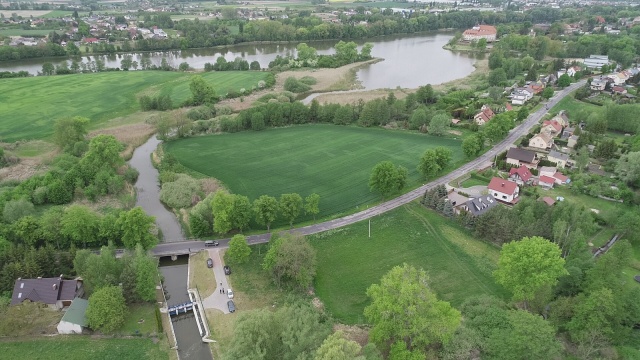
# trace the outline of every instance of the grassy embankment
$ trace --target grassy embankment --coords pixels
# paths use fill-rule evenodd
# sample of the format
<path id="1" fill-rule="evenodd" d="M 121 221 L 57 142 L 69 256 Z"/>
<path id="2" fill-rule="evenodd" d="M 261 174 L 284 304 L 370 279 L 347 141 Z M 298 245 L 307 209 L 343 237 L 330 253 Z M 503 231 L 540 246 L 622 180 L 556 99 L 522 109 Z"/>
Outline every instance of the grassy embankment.
<path id="1" fill-rule="evenodd" d="M 461 141 L 408 132 L 317 124 L 277 129 L 200 137 L 174 141 L 166 144 L 166 151 L 175 156 L 184 166 L 197 172 L 220 180 L 234 193 L 248 196 L 252 200 L 264 194 L 278 197 L 284 193 L 299 193 L 303 198 L 312 193 L 320 194 L 320 218 L 361 209 L 380 200 L 380 195 L 369 190 L 368 182 L 371 170 L 378 162 L 389 160 L 408 169 L 409 175 L 407 188 L 412 188 L 424 183 L 416 167 L 425 150 L 438 146 L 445 146 L 453 151 L 453 160 L 447 171 L 460 166 L 464 161 L 460 146 Z M 299 221 L 309 220 L 312 216 L 300 216 Z"/>
<path id="2" fill-rule="evenodd" d="M 192 74 L 176 72 L 148 71 L 133 71 L 131 72 L 116 72 L 7 79 L 0 82 L 0 138 L 7 142 L 25 139 L 45 139 L 53 133 L 53 124 L 55 120 L 64 117 L 83 116 L 91 119 L 91 129 L 113 126 L 107 120 L 131 114 L 140 110 L 137 98 L 141 93 L 152 95 L 159 93 L 170 95 L 176 106 L 189 96 L 189 82 Z M 216 90 L 221 95 L 232 89 L 238 90 L 242 88 L 249 89 L 268 76 L 266 72 L 211 72 L 201 74 Z"/>

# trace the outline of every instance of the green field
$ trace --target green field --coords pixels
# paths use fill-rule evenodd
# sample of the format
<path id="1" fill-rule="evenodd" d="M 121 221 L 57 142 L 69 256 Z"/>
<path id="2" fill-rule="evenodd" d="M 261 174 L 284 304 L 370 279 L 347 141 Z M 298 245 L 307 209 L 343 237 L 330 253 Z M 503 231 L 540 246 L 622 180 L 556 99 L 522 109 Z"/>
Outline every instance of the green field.
<path id="1" fill-rule="evenodd" d="M 3 29 L 5 30 L 0 30 L 0 35 L 5 36 L 22 36 L 26 37 L 37 36 L 45 36 L 56 30 L 35 30 L 13 29 Z"/>
<path id="2" fill-rule="evenodd" d="M 106 120 L 132 113 L 139 110 L 137 96 L 142 92 L 153 95 L 159 91 L 171 95 L 176 105 L 188 97 L 188 83 L 192 75 L 178 72 L 148 71 L 133 71 L 131 72 L 114 72 L 57 76 L 44 76 L 10 79 L 3 79 L 0 83 L 0 139 L 9 142 L 24 139 L 41 139 L 52 135 L 54 121 L 59 118 L 77 116 L 83 116 L 92 119 L 91 128 L 99 127 Z M 204 78 L 213 85 L 221 95 L 231 88 L 250 88 L 269 74 L 262 72 L 213 72 L 204 74 Z"/>
<path id="3" fill-rule="evenodd" d="M 431 280 L 431 286 L 439 298 L 458 306 L 471 296 L 485 294 L 506 297 L 505 291 L 493 281 L 492 274 L 499 255 L 499 249 L 486 243 L 479 241 L 455 223 L 416 203 L 411 203 L 393 211 L 371 219 L 371 238 L 368 237 L 368 220 L 350 226 L 309 237 L 317 252 L 318 265 L 315 286 L 316 293 L 332 315 L 340 321 L 349 324 L 367 323 L 362 311 L 369 302 L 365 291 L 371 284 L 380 282 L 380 278 L 393 267 L 405 263 L 425 269 Z"/>
<path id="4" fill-rule="evenodd" d="M 594 112 L 599 112 L 604 111 L 602 107 L 588 103 L 577 100 L 572 96 L 566 96 L 551 109 L 550 108 L 549 113 L 556 113 L 561 110 L 566 110 L 570 118 L 583 111 Z"/>
<path id="5" fill-rule="evenodd" d="M 52 360 L 56 359 L 75 360 L 98 359 L 106 360 L 110 359 L 115 360 L 141 360 L 145 359 L 154 360 L 169 359 L 168 353 L 150 339 L 137 338 L 131 339 L 106 339 L 92 338 L 88 336 L 72 335 L 74 336 L 60 336 L 44 338 L 34 338 L 29 340 L 0 342 L 2 353 L 1 358 L 6 359 Z"/>
<path id="6" fill-rule="evenodd" d="M 298 126 L 254 132 L 249 131 L 231 134 L 198 137 L 166 143 L 166 150 L 177 158 L 181 164 L 202 174 L 219 179 L 234 193 L 248 196 L 252 200 L 264 194 L 278 197 L 284 193 L 298 193 L 304 197 L 314 192 L 321 196 L 319 217 L 351 212 L 381 199 L 380 195 L 369 190 L 368 181 L 371 170 L 378 162 L 389 160 L 408 169 L 409 173 L 408 187 L 414 187 L 422 183 L 416 168 L 420 157 L 425 150 L 437 146 L 446 146 L 454 152 L 451 170 L 464 162 L 459 140 L 434 137 L 422 134 L 388 130 L 338 126 L 324 124 Z M 310 219 L 302 217 L 298 220 Z"/>

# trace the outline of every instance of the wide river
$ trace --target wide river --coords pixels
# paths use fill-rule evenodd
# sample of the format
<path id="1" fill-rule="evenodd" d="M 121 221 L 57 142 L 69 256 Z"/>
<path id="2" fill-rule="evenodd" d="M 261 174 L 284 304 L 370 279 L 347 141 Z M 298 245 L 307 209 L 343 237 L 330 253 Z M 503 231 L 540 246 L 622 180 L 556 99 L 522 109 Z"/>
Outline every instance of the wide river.
<path id="1" fill-rule="evenodd" d="M 414 88 L 427 84 L 437 84 L 465 77 L 473 71 L 475 59 L 472 55 L 452 52 L 442 48 L 454 34 L 448 33 L 428 33 L 416 35 L 401 35 L 356 41 L 360 47 L 365 41 L 373 44 L 372 56 L 386 60 L 365 66 L 357 72 L 358 79 L 366 89 L 389 88 Z M 222 48 L 213 48 L 143 53 L 133 53 L 133 59 L 139 63 L 143 57 L 147 57 L 155 64 L 159 65 L 163 57 L 174 67 L 185 61 L 192 67 L 198 69 L 204 68 L 205 62 L 214 63 L 218 57 L 223 56 L 227 61 L 231 61 L 240 56 L 249 62 L 258 61 L 264 69 L 278 55 L 283 56 L 295 54 L 296 43 L 285 44 L 264 44 L 238 45 Z M 44 59 L 40 58 L 0 63 L 0 71 L 27 71 L 35 75 L 42 70 L 43 63 L 48 62 L 58 65 L 69 60 L 62 58 Z M 336 41 L 309 42 L 320 54 L 333 54 Z M 108 67 L 118 67 L 122 58 L 121 54 L 100 56 Z M 81 62 L 93 61 L 96 57 L 81 57 Z"/>

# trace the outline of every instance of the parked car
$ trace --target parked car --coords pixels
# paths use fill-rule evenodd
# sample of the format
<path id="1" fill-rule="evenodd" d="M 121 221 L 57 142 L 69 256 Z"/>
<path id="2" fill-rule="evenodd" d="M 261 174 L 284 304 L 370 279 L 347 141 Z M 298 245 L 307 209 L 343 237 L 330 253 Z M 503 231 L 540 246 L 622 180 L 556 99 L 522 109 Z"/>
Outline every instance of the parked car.
<path id="1" fill-rule="evenodd" d="M 210 258 L 208 258 L 207 261 L 207 267 L 209 268 L 213 268 L 213 260 Z"/>
<path id="2" fill-rule="evenodd" d="M 233 299 L 234 297 L 233 291 L 230 289 L 227 290 L 227 295 L 229 299 Z"/>
<path id="3" fill-rule="evenodd" d="M 227 265 L 226 265 L 223 267 L 225 275 L 230 275 L 231 273 L 230 267 Z"/>
<path id="4" fill-rule="evenodd" d="M 236 309 L 233 300 L 229 300 L 227 303 L 229 312 L 232 313 L 234 313 Z"/>
<path id="5" fill-rule="evenodd" d="M 212 247 L 219 246 L 219 242 L 217 241 L 211 240 L 207 240 L 209 241 L 205 241 L 205 247 Z"/>

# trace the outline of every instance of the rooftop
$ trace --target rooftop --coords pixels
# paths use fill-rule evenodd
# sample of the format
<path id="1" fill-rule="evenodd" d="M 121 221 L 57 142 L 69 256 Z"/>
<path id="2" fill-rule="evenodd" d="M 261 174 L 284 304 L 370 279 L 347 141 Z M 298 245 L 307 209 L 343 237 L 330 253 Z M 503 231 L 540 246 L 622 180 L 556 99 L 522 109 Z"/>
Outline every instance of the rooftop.
<path id="1" fill-rule="evenodd" d="M 569 160 L 569 155 L 562 153 L 559 152 L 555 150 L 551 150 L 548 155 L 549 157 L 553 157 L 553 158 L 566 161 Z"/>
<path id="2" fill-rule="evenodd" d="M 465 204 L 469 212 L 474 216 L 478 216 L 483 214 L 490 209 L 496 206 L 498 203 L 492 195 L 484 195 L 479 197 L 468 200 Z"/>
<path id="3" fill-rule="evenodd" d="M 17 279 L 15 283 L 12 298 L 11 305 L 15 305 L 27 300 L 35 302 L 41 302 L 47 304 L 55 304 L 59 300 L 74 300 L 78 284 L 78 280 L 63 280 L 61 276 L 55 278 L 23 279 Z"/>
<path id="4" fill-rule="evenodd" d="M 535 152 L 519 148 L 517 148 L 513 147 L 508 150 L 506 157 L 508 158 L 526 162 L 531 163 L 535 160 Z"/>
<path id="5" fill-rule="evenodd" d="M 66 311 L 61 321 L 63 321 L 82 326 L 87 326 L 88 323 L 85 315 L 88 305 L 88 300 L 80 298 L 75 298 L 72 303 Z"/>
<path id="6" fill-rule="evenodd" d="M 493 177 L 488 185 L 488 189 L 506 194 L 514 194 L 519 186 L 515 183 L 498 177 Z"/>

